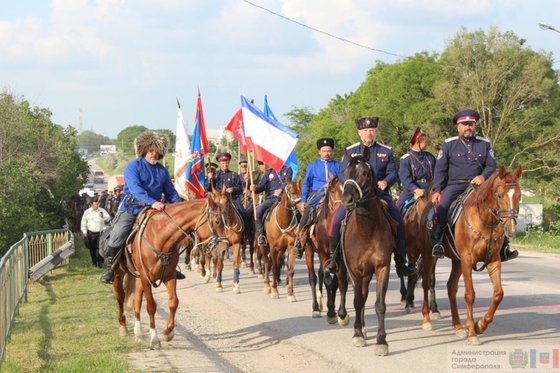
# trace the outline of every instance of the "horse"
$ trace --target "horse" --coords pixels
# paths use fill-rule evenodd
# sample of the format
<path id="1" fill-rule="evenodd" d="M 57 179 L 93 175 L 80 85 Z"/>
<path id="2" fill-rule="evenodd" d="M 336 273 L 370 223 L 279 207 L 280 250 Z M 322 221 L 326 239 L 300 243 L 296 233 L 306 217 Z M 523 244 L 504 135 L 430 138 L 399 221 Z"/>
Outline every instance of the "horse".
<path id="1" fill-rule="evenodd" d="M 342 204 L 348 213 L 342 239 L 342 250 L 345 266 L 339 266 L 338 273 L 338 279 L 340 284 L 341 300 L 348 274 L 351 280 L 354 291 L 354 305 L 356 317 L 352 342 L 357 347 L 362 347 L 366 345 L 365 325 L 365 305 L 368 295 L 370 282 L 374 274 L 376 278 L 376 296 L 375 309 L 378 321 L 378 329 L 374 354 L 381 357 L 389 354 L 386 338 L 385 322 L 386 304 L 385 299 L 388 288 L 391 259 L 393 250 L 396 227 L 378 193 L 377 180 L 374 172 L 369 163 L 370 149 L 366 147 L 363 155 L 352 154 L 346 151 L 345 158 L 349 160 L 344 172 L 345 179 L 341 199 Z M 339 317 L 344 315 L 346 310 L 339 310 Z"/>
<path id="2" fill-rule="evenodd" d="M 265 227 L 266 240 L 268 244 L 263 246 L 259 246 L 264 264 L 264 292 L 269 295 L 274 299 L 278 299 L 278 285 L 283 258 L 287 248 L 293 248 L 295 241 L 295 235 L 298 224 L 298 213 L 301 202 L 301 188 L 300 181 L 296 182 L 288 180 L 279 203 L 272 208 L 269 218 L 266 222 Z M 287 285 L 288 301 L 295 302 L 296 298 L 293 292 L 293 279 L 295 263 L 295 257 L 292 252 L 292 250 L 288 250 L 288 262 Z M 270 284 L 270 271 L 272 271 L 272 287 Z"/>
<path id="3" fill-rule="evenodd" d="M 468 339 L 468 344 L 475 345 L 481 344 L 479 337 L 488 327 L 491 322 L 504 294 L 501 282 L 501 266 L 500 253 L 505 237 L 512 237 L 516 231 L 518 213 L 521 196 L 520 181 L 522 174 L 522 165 L 518 166 L 515 171 L 510 172 L 502 165 L 496 172 L 479 186 L 464 199 L 462 208 L 458 214 L 452 236 L 447 229 L 444 233 L 443 244 L 446 256 L 452 260 L 452 268 L 447 284 L 448 294 L 452 316 L 452 326 L 457 336 Z M 486 268 L 493 286 L 493 295 L 491 303 L 485 315 L 475 323 L 474 319 L 474 310 L 475 294 L 472 277 L 472 270 L 481 271 Z M 424 248 L 423 276 L 431 281 L 423 281 L 424 299 L 422 313 L 424 330 L 432 330 L 432 325 L 430 320 L 427 290 L 433 281 L 430 276 L 436 261 L 431 255 L 431 244 Z M 459 316 L 456 297 L 458 289 L 458 280 L 463 276 L 467 312 L 466 331 Z M 479 262 L 484 263 L 477 268 Z"/>
<path id="4" fill-rule="evenodd" d="M 163 283 L 167 287 L 169 314 L 167 324 L 162 334 L 162 339 L 169 342 L 174 338 L 175 315 L 179 302 L 176 290 L 176 268 L 179 258 L 179 247 L 184 239 L 195 230 L 200 221 L 206 219 L 215 233 L 217 243 L 215 250 L 225 250 L 227 245 L 218 237 L 225 237 L 225 228 L 222 207 L 218 202 L 210 198 L 192 200 L 166 205 L 165 210 L 161 212 L 151 209 L 145 209 L 139 214 L 128 245 L 121 252 L 121 258 L 115 262 L 115 276 L 113 285 L 118 305 L 119 334 L 123 336 L 128 335 L 124 306 L 134 295 L 133 304 L 135 319 L 134 334 L 138 340 L 142 338 L 140 316 L 143 294 L 146 299 L 146 307 L 150 321 L 150 348 L 155 349 L 160 349 L 161 345 L 155 326 L 155 314 L 157 306 L 152 293 L 152 287 L 157 287 Z M 136 277 L 136 281 L 131 281 L 130 275 Z M 125 286 L 125 277 L 127 278 L 129 286 Z"/>
<path id="5" fill-rule="evenodd" d="M 406 242 L 408 251 L 409 261 L 417 264 L 418 272 L 408 277 L 406 286 L 404 277 L 400 278 L 401 305 L 405 309 L 405 313 L 412 313 L 414 310 L 414 290 L 425 263 L 423 258 L 427 255 L 431 257 L 431 240 L 429 230 L 424 229 L 427 214 L 432 206 L 431 201 L 432 192 L 428 193 L 425 191 L 424 196 L 417 198 L 414 202 L 408 209 L 403 218 L 405 225 Z M 440 319 L 441 317 L 435 297 L 435 264 L 432 271 L 429 275 L 422 276 L 422 280 L 431 283 L 428 294 L 424 294 L 428 301 L 432 319 Z M 426 189 L 431 191 L 431 185 Z M 424 251 L 427 247 L 430 251 Z"/>
<path id="6" fill-rule="evenodd" d="M 300 236 L 304 244 L 306 264 L 308 271 L 308 278 L 312 293 L 312 318 L 319 318 L 323 309 L 322 300 L 322 296 L 323 282 L 327 291 L 327 323 L 332 324 L 337 322 L 336 312 L 334 308 L 335 304 L 335 295 L 338 287 L 336 275 L 334 279 L 325 281 L 325 274 L 323 269 L 330 256 L 329 243 L 329 226 L 333 215 L 341 201 L 342 189 L 342 185 L 338 177 L 330 175 L 329 180 L 326 187 L 324 200 L 317 207 L 318 213 L 316 222 L 313 227 L 310 227 L 308 232 L 304 231 L 300 232 Z M 319 286 L 317 289 L 317 275 L 314 268 L 314 253 L 318 254 L 320 264 L 318 272 Z"/>

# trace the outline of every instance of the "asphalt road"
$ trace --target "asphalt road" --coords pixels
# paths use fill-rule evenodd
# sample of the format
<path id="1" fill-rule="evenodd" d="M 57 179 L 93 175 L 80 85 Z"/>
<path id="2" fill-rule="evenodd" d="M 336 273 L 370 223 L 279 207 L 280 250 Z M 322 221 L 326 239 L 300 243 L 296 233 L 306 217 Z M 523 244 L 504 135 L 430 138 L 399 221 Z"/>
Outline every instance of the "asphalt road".
<path id="1" fill-rule="evenodd" d="M 215 292 L 215 282 L 204 283 L 197 272 L 186 272 L 187 279 L 177 283 L 180 303 L 176 319 L 176 338 L 170 342 L 163 342 L 162 351 L 149 350 L 129 355 L 129 364 L 144 371 L 235 372 L 402 372 L 459 372 L 475 370 L 460 360 L 466 351 L 495 351 L 488 356 L 467 355 L 479 372 L 510 372 L 514 368 L 509 360 L 516 349 L 528 363 L 529 350 L 543 351 L 552 346 L 560 349 L 560 256 L 525 252 L 521 252 L 518 259 L 504 264 L 502 278 L 505 295 L 487 331 L 481 336 L 482 346 L 467 346 L 467 340 L 456 337 L 451 328 L 451 320 L 445 286 L 450 268 L 450 260 L 440 260 L 437 270 L 437 299 L 442 319 L 433 321 L 434 331 L 421 330 L 421 289 L 416 290 L 416 312 L 406 315 L 400 305 L 399 283 L 394 271 L 391 276 L 387 301 L 386 325 L 390 356 L 378 357 L 374 355 L 374 348 L 377 320 L 374 309 L 375 295 L 375 282 L 370 283 L 370 295 L 365 308 L 368 345 L 360 349 L 352 345 L 354 314 L 352 302 L 353 294 L 349 292 L 347 305 L 351 316 L 350 326 L 328 325 L 324 312 L 321 318 L 311 318 L 311 292 L 307 279 L 307 270 L 303 259 L 296 262 L 295 291 L 297 303 L 287 302 L 285 287 L 280 288 L 280 299 L 272 299 L 263 292 L 263 280 L 249 274 L 247 268 L 241 268 L 241 294 L 234 294 L 232 290 L 232 265 L 227 261 L 224 273 L 224 292 Z M 492 288 L 486 271 L 473 274 L 476 293 L 475 319 L 479 319 L 486 312 L 492 297 Z M 167 295 L 163 286 L 155 290 L 158 303 L 157 331 L 163 330 L 167 316 Z M 461 282 L 458 297 L 461 316 L 465 322 L 464 289 Z M 553 356 L 551 351 L 549 363 L 537 362 L 542 369 L 530 371 L 553 371 Z M 147 316 L 143 314 L 143 329 L 147 334 Z M 496 351 L 501 351 L 502 357 L 491 357 Z M 115 334 L 118 325 L 115 317 Z"/>

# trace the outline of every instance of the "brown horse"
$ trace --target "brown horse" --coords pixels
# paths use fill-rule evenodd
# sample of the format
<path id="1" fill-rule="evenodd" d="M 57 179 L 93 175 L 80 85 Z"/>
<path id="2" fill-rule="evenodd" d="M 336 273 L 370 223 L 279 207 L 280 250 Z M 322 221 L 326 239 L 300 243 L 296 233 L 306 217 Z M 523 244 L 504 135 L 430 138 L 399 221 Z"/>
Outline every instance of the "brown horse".
<path id="1" fill-rule="evenodd" d="M 446 229 L 443 242 L 446 257 L 452 259 L 452 267 L 447 286 L 452 316 L 452 326 L 458 336 L 468 339 L 468 344 L 477 345 L 481 343 L 479 337 L 487 328 L 491 322 L 504 294 L 501 282 L 501 266 L 500 253 L 505 237 L 511 237 L 515 234 L 521 194 L 519 183 L 522 175 L 522 168 L 520 164 L 514 172 L 508 172 L 504 165 L 482 184 L 476 188 L 464 201 L 453 230 L 454 238 Z M 486 268 L 493 286 L 493 295 L 490 307 L 482 319 L 474 321 L 474 309 L 475 294 L 472 276 L 472 270 L 480 271 Z M 465 288 L 465 300 L 467 309 L 466 331 L 459 316 L 456 297 L 458 289 L 458 282 L 462 274 Z M 423 277 L 428 279 L 436 262 L 431 255 L 431 244 L 424 251 Z M 427 285 L 431 281 L 423 282 L 424 293 L 423 316 L 423 329 L 428 330 L 432 329 L 429 313 L 429 306 L 427 296 Z M 483 263 L 481 267 L 477 268 L 479 262 Z M 451 243 L 455 243 L 456 250 Z"/>
<path id="2" fill-rule="evenodd" d="M 268 244 L 264 246 L 259 246 L 264 264 L 264 292 L 268 294 L 274 299 L 278 299 L 278 281 L 280 274 L 282 260 L 288 247 L 288 264 L 287 283 L 288 301 L 295 302 L 296 298 L 293 292 L 293 279 L 295 263 L 295 257 L 290 249 L 294 246 L 295 240 L 295 236 L 298 223 L 298 209 L 301 202 L 301 189 L 300 182 L 287 181 L 287 183 L 279 203 L 271 210 L 269 219 L 267 221 L 265 227 L 266 236 Z M 272 271 L 272 288 L 270 285 L 270 271 Z"/>
<path id="3" fill-rule="evenodd" d="M 333 214 L 341 202 L 342 189 L 342 185 L 338 177 L 330 177 L 329 181 L 326 187 L 325 199 L 317 207 L 318 213 L 317 220 L 314 226 L 309 228 L 309 233 L 304 230 L 300 232 L 300 236 L 305 245 L 306 263 L 308 270 L 308 278 L 312 293 L 312 318 L 319 318 L 323 309 L 322 300 L 323 281 L 327 291 L 327 319 L 328 323 L 333 324 L 337 322 L 337 318 L 335 308 L 335 295 L 338 287 L 336 275 L 335 278 L 325 282 L 325 274 L 323 269 L 330 256 L 329 243 L 329 227 Z M 314 268 L 314 253 L 318 254 L 320 264 L 318 272 L 319 286 L 317 289 L 317 275 Z"/>
<path id="4" fill-rule="evenodd" d="M 385 299 L 388 287 L 391 258 L 394 244 L 395 226 L 378 194 L 376 177 L 369 163 L 370 149 L 366 147 L 364 155 L 352 155 L 346 151 L 345 158 L 349 160 L 344 172 L 345 181 L 343 185 L 342 204 L 348 213 L 345 230 L 342 238 L 344 266 L 339 266 L 338 280 L 340 284 L 347 283 L 346 270 L 350 277 L 354 291 L 354 305 L 356 317 L 354 328 L 353 344 L 358 347 L 366 346 L 365 323 L 365 304 L 368 297 L 370 281 L 375 274 L 376 280 L 376 299 L 375 306 L 378 322 L 378 328 L 375 352 L 376 356 L 384 356 L 388 354 L 388 345 L 386 341 L 385 321 L 386 305 Z M 341 300 L 345 289 L 341 284 Z"/>
<path id="5" fill-rule="evenodd" d="M 418 272 L 408 277 L 406 286 L 404 277 L 400 277 L 401 287 L 401 304 L 405 309 L 406 314 L 414 312 L 414 289 L 422 271 L 425 263 L 423 258 L 427 255 L 431 256 L 431 244 L 430 231 L 426 229 L 426 217 L 428 214 L 428 210 L 432 208 L 431 199 L 432 192 L 428 193 L 426 192 L 431 189 L 431 185 L 425 192 L 424 196 L 416 199 L 414 203 L 409 207 L 404 217 L 407 249 L 410 262 L 416 263 Z M 427 281 L 427 292 L 424 296 L 428 301 L 432 319 L 440 319 L 441 317 L 435 297 L 435 264 L 429 276 L 422 276 L 422 282 Z"/>
<path id="6" fill-rule="evenodd" d="M 174 320 L 179 301 L 176 292 L 176 268 L 179 258 L 179 247 L 186 236 L 195 230 L 201 219 L 207 219 L 217 237 L 224 237 L 225 230 L 221 205 L 211 198 L 193 200 L 167 205 L 162 213 L 150 209 L 144 214 L 140 214 L 136 224 L 140 225 L 132 240 L 131 244 L 122 251 L 127 260 L 120 260 L 118 266 L 115 270 L 115 278 L 113 284 L 119 308 L 119 327 L 121 335 L 128 335 L 124 313 L 124 304 L 130 297 L 134 286 L 125 286 L 124 277 L 137 276 L 133 303 L 135 318 L 134 334 L 138 338 L 142 337 L 140 325 L 140 314 L 142 302 L 142 296 L 145 295 L 147 311 L 150 319 L 150 345 L 154 350 L 162 347 L 155 328 L 155 321 L 156 303 L 153 296 L 152 287 L 158 287 L 161 283 L 165 284 L 168 294 L 169 318 L 161 338 L 168 342 L 174 338 Z M 145 215 L 151 215 L 146 219 L 141 219 Z M 133 253 L 128 254 L 131 248 Z"/>

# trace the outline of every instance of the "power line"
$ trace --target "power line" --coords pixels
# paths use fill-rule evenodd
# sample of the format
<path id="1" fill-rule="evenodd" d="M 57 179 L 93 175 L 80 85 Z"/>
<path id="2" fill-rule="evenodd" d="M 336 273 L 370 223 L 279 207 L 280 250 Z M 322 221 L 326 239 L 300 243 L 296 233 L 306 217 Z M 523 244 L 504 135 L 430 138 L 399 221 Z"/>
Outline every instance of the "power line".
<path id="1" fill-rule="evenodd" d="M 382 50 L 374 48 L 361 44 L 355 42 L 320 30 L 297 21 L 283 15 L 275 12 L 269 9 L 253 3 L 247 0 L 241 0 L 244 2 L 255 7 L 270 13 L 278 17 L 282 18 L 291 22 L 309 29 L 322 34 L 344 42 L 349 43 L 362 48 L 378 52 L 397 57 L 406 58 L 406 56 L 404 56 Z"/>

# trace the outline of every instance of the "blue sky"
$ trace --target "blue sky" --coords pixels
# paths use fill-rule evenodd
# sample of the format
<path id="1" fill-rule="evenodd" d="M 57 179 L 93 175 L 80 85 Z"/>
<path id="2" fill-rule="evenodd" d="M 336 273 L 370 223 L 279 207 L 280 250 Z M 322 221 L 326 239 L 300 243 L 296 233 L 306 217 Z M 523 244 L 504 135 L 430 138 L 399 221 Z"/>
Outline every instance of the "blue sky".
<path id="1" fill-rule="evenodd" d="M 537 25 L 543 21 L 560 28 L 560 2 L 556 0 L 382 0 L 249 0 L 253 3 L 313 28 L 368 47 L 364 48 L 328 36 L 281 18 L 241 0 L 0 0 L 0 84 L 13 94 L 22 95 L 33 105 L 51 109 L 56 124 L 78 127 L 81 107 L 82 128 L 114 138 L 123 129 L 132 125 L 143 125 L 152 129 L 166 128 L 175 131 L 177 96 L 191 133 L 198 85 L 201 92 L 207 128 L 216 129 L 226 124 L 240 106 L 240 95 L 255 99 L 257 106 L 262 107 L 265 93 L 273 111 L 282 122 L 282 115 L 294 107 L 311 107 L 315 113 L 326 106 L 333 97 L 355 91 L 376 61 L 395 62 L 401 56 L 408 56 L 421 51 L 440 52 L 463 25 L 470 31 L 495 25 L 502 31 L 512 30 L 535 50 L 553 52 L 558 63 L 554 66 L 560 69 L 560 33 L 541 30 Z"/>

